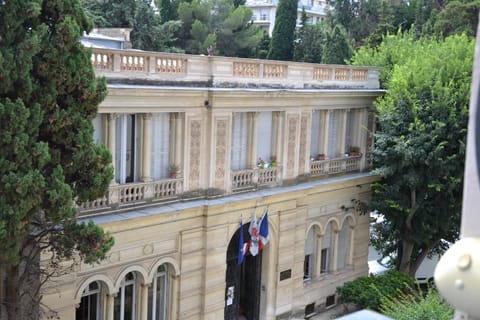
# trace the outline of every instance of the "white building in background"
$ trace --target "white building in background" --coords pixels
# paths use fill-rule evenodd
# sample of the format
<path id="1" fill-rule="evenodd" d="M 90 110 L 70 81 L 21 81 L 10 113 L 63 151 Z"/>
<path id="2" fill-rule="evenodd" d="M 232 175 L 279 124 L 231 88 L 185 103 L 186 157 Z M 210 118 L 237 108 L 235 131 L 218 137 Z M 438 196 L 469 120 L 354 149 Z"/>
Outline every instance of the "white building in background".
<path id="1" fill-rule="evenodd" d="M 259 25 L 265 30 L 267 30 L 271 37 L 275 22 L 276 12 L 279 0 L 247 0 L 245 5 L 253 10 L 253 23 Z M 301 23 L 301 16 L 303 8 L 304 8 L 308 17 L 308 23 L 314 24 L 321 21 L 325 18 L 330 7 L 326 0 L 298 0 L 297 19 L 297 27 L 299 27 Z"/>

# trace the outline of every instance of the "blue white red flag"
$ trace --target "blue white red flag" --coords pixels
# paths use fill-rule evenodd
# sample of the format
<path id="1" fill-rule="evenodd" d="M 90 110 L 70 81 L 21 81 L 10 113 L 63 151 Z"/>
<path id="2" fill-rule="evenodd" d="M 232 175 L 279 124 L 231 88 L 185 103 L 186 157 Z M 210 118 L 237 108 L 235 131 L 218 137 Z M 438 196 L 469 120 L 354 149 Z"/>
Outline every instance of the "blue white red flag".
<path id="1" fill-rule="evenodd" d="M 240 222 L 240 226 L 239 233 L 240 231 L 239 238 L 238 259 L 237 262 L 239 266 L 243 261 L 246 251 L 246 247 L 247 243 L 245 243 L 243 233 L 243 225 L 241 220 Z"/>
<path id="2" fill-rule="evenodd" d="M 268 210 L 266 210 L 265 213 L 261 219 L 259 231 L 259 250 L 262 250 L 266 245 L 269 241 L 269 236 L 268 217 Z"/>
<path id="3" fill-rule="evenodd" d="M 258 254 L 259 250 L 259 244 L 258 246 L 259 237 L 257 221 L 256 213 L 254 212 L 249 228 L 250 239 L 248 242 L 248 247 L 250 252 L 252 256 L 256 256 Z"/>

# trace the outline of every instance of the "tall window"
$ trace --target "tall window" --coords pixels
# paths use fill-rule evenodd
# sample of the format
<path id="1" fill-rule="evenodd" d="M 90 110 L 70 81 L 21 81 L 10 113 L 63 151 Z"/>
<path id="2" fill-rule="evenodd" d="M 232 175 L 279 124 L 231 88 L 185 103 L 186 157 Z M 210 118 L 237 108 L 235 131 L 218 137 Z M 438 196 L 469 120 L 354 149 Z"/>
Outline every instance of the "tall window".
<path id="1" fill-rule="evenodd" d="M 231 161 L 231 170 L 239 170 L 247 168 L 248 146 L 248 113 L 234 113 L 232 121 L 232 138 Z"/>
<path id="2" fill-rule="evenodd" d="M 119 292 L 118 296 L 114 300 L 114 320 L 136 320 L 136 281 L 134 273 L 130 272 L 125 277 L 122 281 Z"/>
<path id="3" fill-rule="evenodd" d="M 127 183 L 135 181 L 137 175 L 137 165 L 136 165 L 138 153 L 137 147 L 138 143 L 137 125 L 136 116 L 133 114 L 125 114 L 118 117 L 116 121 L 116 140 L 115 161 L 116 159 L 115 168 L 115 175 L 117 183 Z"/>
<path id="4" fill-rule="evenodd" d="M 257 120 L 257 132 L 258 138 L 257 147 L 257 158 L 262 158 L 265 162 L 269 163 L 272 155 L 272 112 L 259 112 Z"/>
<path id="5" fill-rule="evenodd" d="M 331 253 L 332 232 L 331 223 L 329 223 L 325 229 L 325 231 L 324 235 L 322 239 L 321 256 L 321 261 L 320 272 L 323 273 L 329 273 L 331 268 L 330 266 L 331 264 L 331 257 L 332 251 Z"/>
<path id="6" fill-rule="evenodd" d="M 89 284 L 89 285 L 83 292 L 81 300 L 80 305 L 76 310 L 76 320 L 101 320 L 101 285 L 96 281 Z"/>
<path id="7" fill-rule="evenodd" d="M 329 158 L 333 158 L 337 157 L 337 143 L 338 129 L 339 115 L 339 111 L 331 111 L 329 115 L 328 132 L 328 149 L 327 153 Z"/>
<path id="8" fill-rule="evenodd" d="M 168 295 L 169 289 L 168 274 L 167 269 L 165 265 L 162 265 L 157 268 L 156 276 L 151 287 L 149 288 L 148 297 L 148 303 L 149 307 L 148 314 L 148 319 L 155 320 L 168 320 Z"/>
<path id="9" fill-rule="evenodd" d="M 151 141 L 152 145 L 151 150 L 151 175 L 153 180 L 158 180 L 168 178 L 169 170 L 170 141 L 170 113 L 157 113 L 152 116 L 152 132 Z"/>

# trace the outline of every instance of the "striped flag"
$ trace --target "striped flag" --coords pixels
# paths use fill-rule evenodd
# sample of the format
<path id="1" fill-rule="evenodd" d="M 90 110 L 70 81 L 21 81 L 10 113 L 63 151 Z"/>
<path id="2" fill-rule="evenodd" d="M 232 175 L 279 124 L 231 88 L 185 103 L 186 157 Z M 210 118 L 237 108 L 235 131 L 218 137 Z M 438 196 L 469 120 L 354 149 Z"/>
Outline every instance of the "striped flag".
<path id="1" fill-rule="evenodd" d="M 239 238 L 238 259 L 237 262 L 239 266 L 243 261 L 246 251 L 246 245 L 247 245 L 244 240 L 243 231 L 243 225 L 241 220 L 240 222 L 240 226 L 239 233 L 240 231 Z"/>
<path id="2" fill-rule="evenodd" d="M 269 241 L 269 236 L 268 217 L 268 210 L 266 210 L 262 218 L 261 219 L 259 233 L 259 250 L 262 250 L 266 245 Z"/>

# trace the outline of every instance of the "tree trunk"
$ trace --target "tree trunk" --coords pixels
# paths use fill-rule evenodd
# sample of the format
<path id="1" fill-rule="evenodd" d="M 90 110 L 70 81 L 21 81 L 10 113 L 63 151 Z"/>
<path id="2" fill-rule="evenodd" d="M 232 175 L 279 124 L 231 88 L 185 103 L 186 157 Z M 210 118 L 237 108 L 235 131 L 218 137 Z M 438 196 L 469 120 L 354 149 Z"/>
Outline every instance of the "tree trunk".
<path id="1" fill-rule="evenodd" d="M 22 251 L 20 263 L 8 263 L 4 264 L 6 281 L 5 302 L 5 312 L 2 312 L 0 319 L 17 320 L 23 319 L 34 320 L 38 320 L 40 315 L 40 302 L 41 298 L 39 290 L 41 283 L 40 259 L 38 255 L 31 256 L 25 253 L 25 249 Z"/>
<path id="2" fill-rule="evenodd" d="M 11 320 L 15 319 L 19 319 L 18 316 L 18 272 L 19 268 L 18 264 L 7 264 L 5 267 L 6 284 L 6 288 L 5 305 L 6 309 L 7 319 Z"/>
<path id="3" fill-rule="evenodd" d="M 401 256 L 399 256 L 399 271 L 407 273 L 411 275 L 414 277 L 415 273 L 412 275 L 411 272 L 411 259 L 414 247 L 414 243 L 410 241 L 402 240 L 401 242 L 402 248 L 401 252 Z"/>

